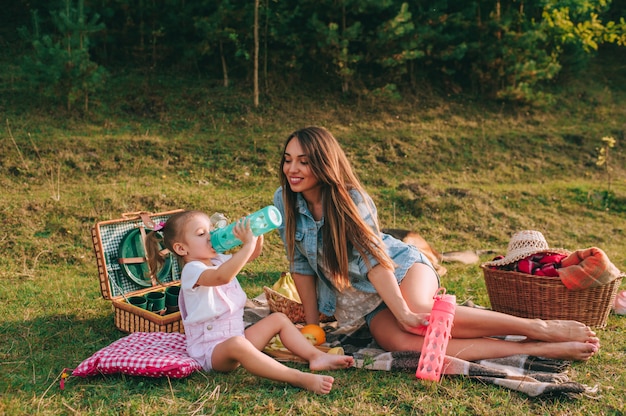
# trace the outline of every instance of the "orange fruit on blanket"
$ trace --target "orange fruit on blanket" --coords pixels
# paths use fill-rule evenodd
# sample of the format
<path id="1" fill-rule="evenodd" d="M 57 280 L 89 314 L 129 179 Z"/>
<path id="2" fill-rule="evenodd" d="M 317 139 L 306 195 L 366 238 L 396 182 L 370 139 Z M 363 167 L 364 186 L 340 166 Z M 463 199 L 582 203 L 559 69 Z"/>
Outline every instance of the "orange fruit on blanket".
<path id="1" fill-rule="evenodd" d="M 300 329 L 301 333 L 305 335 L 305 336 L 309 335 L 315 338 L 315 346 L 323 344 L 326 340 L 325 331 L 319 325 L 313 324 L 309 324 L 304 326 L 304 327 Z"/>

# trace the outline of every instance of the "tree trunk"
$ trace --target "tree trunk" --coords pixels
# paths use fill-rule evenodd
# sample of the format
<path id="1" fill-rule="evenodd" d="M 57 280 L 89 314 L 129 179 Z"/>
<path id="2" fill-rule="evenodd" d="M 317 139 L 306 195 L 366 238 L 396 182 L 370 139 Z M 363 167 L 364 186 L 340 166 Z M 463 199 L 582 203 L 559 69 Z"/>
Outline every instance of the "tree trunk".
<path id="1" fill-rule="evenodd" d="M 221 40 L 219 41 L 220 51 L 220 55 L 222 64 L 223 74 L 223 83 L 224 87 L 228 87 L 229 85 L 228 72 L 227 65 L 223 50 L 223 41 Z"/>
<path id="2" fill-rule="evenodd" d="M 254 9 L 254 55 L 253 59 L 254 63 L 253 77 L 254 99 L 254 106 L 257 107 L 259 106 L 259 78 L 258 80 L 259 67 L 259 15 L 258 17 L 260 0 L 255 0 Z"/>
<path id="3" fill-rule="evenodd" d="M 269 90 L 268 77 L 268 43 L 269 21 L 269 0 L 265 0 L 265 15 L 264 38 L 264 59 L 263 66 L 264 76 L 263 74 L 265 93 L 267 94 Z"/>
<path id="4" fill-rule="evenodd" d="M 346 20 L 346 10 L 345 3 L 342 7 L 342 38 L 346 38 L 346 29 L 347 25 Z M 346 94 L 349 90 L 349 86 L 348 75 L 343 74 L 339 76 L 341 76 L 342 80 L 342 93 Z M 347 45 L 345 47 L 345 56 L 342 58 L 345 59 L 344 65 L 348 70 L 349 64 L 349 49 Z M 340 55 L 344 52 L 340 49 Z"/>

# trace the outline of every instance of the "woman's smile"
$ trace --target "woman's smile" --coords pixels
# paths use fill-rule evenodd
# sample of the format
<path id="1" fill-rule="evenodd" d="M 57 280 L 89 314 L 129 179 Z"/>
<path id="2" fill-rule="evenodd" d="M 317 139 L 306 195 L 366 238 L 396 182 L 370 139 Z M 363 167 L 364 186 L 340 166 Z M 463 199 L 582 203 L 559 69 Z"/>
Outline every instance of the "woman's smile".
<path id="1" fill-rule="evenodd" d="M 284 174 L 288 180 L 293 192 L 305 192 L 313 189 L 318 186 L 318 181 L 312 172 L 309 163 L 309 158 L 302 148 L 298 139 L 294 137 L 287 145 L 285 149 L 283 171 Z"/>

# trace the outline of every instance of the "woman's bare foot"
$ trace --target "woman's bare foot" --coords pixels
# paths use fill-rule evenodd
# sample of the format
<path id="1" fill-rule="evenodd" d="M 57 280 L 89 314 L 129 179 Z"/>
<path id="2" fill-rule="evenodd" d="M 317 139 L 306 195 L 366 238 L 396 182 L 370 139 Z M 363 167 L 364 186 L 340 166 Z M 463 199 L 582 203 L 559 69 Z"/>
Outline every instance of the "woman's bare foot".
<path id="1" fill-rule="evenodd" d="M 316 357 L 309 361 L 309 368 L 314 371 L 325 370 L 329 370 L 344 369 L 350 367 L 354 365 L 354 361 L 353 357 L 345 355 L 338 355 L 334 354 L 320 353 Z"/>
<path id="2" fill-rule="evenodd" d="M 572 341 L 585 342 L 599 344 L 599 340 L 593 330 L 581 322 L 569 320 L 544 320 L 536 319 L 532 333 L 527 337 L 534 340 L 552 342 L 567 342 Z"/>
<path id="3" fill-rule="evenodd" d="M 532 345 L 530 355 L 539 356 L 547 358 L 578 361 L 585 361 L 591 358 L 599 349 L 599 344 L 587 342 L 570 341 L 572 342 L 537 342 Z"/>
<path id="4" fill-rule="evenodd" d="M 333 376 L 320 375 L 308 373 L 303 373 L 300 375 L 298 383 L 294 383 L 295 386 L 300 387 L 318 394 L 327 394 L 331 391 L 334 380 Z"/>

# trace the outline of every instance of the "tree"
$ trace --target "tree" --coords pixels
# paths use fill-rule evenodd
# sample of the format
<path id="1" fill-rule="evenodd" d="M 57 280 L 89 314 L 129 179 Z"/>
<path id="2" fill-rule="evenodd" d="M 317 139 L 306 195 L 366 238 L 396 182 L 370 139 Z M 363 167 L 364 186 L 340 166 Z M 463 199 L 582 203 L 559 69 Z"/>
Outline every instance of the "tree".
<path id="1" fill-rule="evenodd" d="M 259 81 L 258 77 L 259 69 L 259 0 L 255 0 L 254 7 L 254 62 L 253 79 L 254 77 L 253 96 L 254 106 L 257 107 L 259 106 Z"/>
<path id="2" fill-rule="evenodd" d="M 24 57 L 21 67 L 26 79 L 35 86 L 43 91 L 44 95 L 58 97 L 64 97 L 67 110 L 71 111 L 73 103 L 82 98 L 84 105 L 84 112 L 89 110 L 89 95 L 103 87 L 107 72 L 96 63 L 90 60 L 89 47 L 89 35 L 104 29 L 103 23 L 98 23 L 99 15 L 95 13 L 88 19 L 84 10 L 84 0 L 78 0 L 75 7 L 72 0 L 64 0 L 64 5 L 62 9 L 50 11 L 51 19 L 57 33 L 45 34 L 40 33 L 40 21 L 37 11 L 33 11 L 33 32 L 31 36 L 25 27 L 20 30 L 23 36 L 30 39 L 33 49 L 33 55 Z"/>
<path id="3" fill-rule="evenodd" d="M 425 57 L 425 46 L 420 31 L 416 26 L 408 3 L 401 3 L 396 14 L 384 21 L 376 28 L 375 35 L 368 45 L 368 56 L 374 56 L 374 63 L 378 64 L 384 69 L 391 70 L 390 78 L 394 79 L 405 74 L 409 74 L 409 82 L 413 85 L 412 70 L 414 62 Z M 393 87 L 395 90 L 396 85 L 387 83 L 383 88 Z"/>
<path id="4" fill-rule="evenodd" d="M 250 25 L 246 18 L 247 9 L 236 4 L 235 0 L 206 0 L 198 4 L 194 20 L 194 24 L 201 38 L 199 48 L 201 55 L 214 55 L 216 51 L 221 63 L 223 78 L 223 86 L 229 87 L 229 70 L 228 57 L 249 59 L 251 55 L 240 40 L 249 36 L 249 29 Z"/>
<path id="5" fill-rule="evenodd" d="M 103 82 L 105 73 L 90 58 L 89 52 L 101 53 L 95 57 L 140 70 L 170 69 L 175 67 L 183 75 L 186 68 L 220 74 L 224 87 L 238 79 L 253 84 L 254 102 L 258 105 L 260 67 L 266 92 L 279 85 L 293 86 L 306 81 L 316 87 L 368 95 L 372 90 L 390 91 L 396 96 L 408 84 L 419 87 L 416 80 L 422 79 L 430 85 L 440 85 L 454 93 L 468 90 L 484 96 L 505 100 L 533 101 L 548 98 L 545 87 L 584 67 L 602 44 L 626 45 L 626 24 L 623 14 L 623 2 L 604 0 L 473 0 L 452 2 L 448 0 L 257 0 L 201 0 L 194 1 L 157 0 L 56 0 L 66 5 L 61 11 L 52 13 L 51 27 L 40 31 L 37 27 L 30 41 L 35 53 L 23 66 L 28 77 L 46 93 L 66 96 L 68 107 L 79 97 L 87 98 Z M 96 8 L 109 29 L 105 32 L 96 15 L 86 20 L 82 4 Z M 89 37 L 100 42 L 93 51 L 89 50 Z M 42 0 L 33 0 L 22 4 L 47 4 Z"/>

